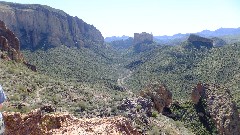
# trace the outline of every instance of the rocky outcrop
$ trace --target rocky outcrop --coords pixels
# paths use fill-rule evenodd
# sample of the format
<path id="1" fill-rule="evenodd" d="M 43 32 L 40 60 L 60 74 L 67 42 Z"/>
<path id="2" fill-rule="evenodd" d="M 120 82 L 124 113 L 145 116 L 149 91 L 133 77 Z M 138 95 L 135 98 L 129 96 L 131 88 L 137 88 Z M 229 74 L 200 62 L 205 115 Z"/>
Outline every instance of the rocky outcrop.
<path id="1" fill-rule="evenodd" d="M 150 98 L 154 104 L 154 106 L 159 113 L 164 113 L 165 110 L 170 107 L 170 106 L 172 102 L 172 93 L 168 90 L 167 90 L 165 86 L 157 83 L 158 84 L 151 84 L 146 87 L 145 88 L 141 93 L 141 97 L 142 96 L 146 98 Z"/>
<path id="2" fill-rule="evenodd" d="M 52 114 L 47 114 L 43 115 L 40 110 L 35 110 L 27 114 L 14 113 L 8 113 L 4 112 L 3 114 L 6 127 L 5 135 L 60 135 L 58 134 L 65 135 L 73 135 L 86 134 L 90 135 L 101 134 L 115 135 L 117 134 L 130 135 L 128 134 L 135 135 L 140 134 L 132 127 L 130 123 L 126 118 L 122 117 L 112 117 L 100 118 L 82 119 L 78 119 L 68 114 L 62 114 L 58 113 Z"/>
<path id="3" fill-rule="evenodd" d="M 72 47 L 88 47 L 92 45 L 96 44 L 103 45 L 104 39 L 100 31 L 96 29 L 93 25 L 89 25 L 82 20 L 76 17 L 73 17 L 60 10 L 54 9 L 48 6 L 38 5 L 27 5 L 12 3 L 4 2 L 0 2 L 0 20 L 3 20 L 6 24 L 19 38 L 23 49 L 27 48 L 29 49 L 48 48 L 57 46 L 64 45 Z"/>
<path id="4" fill-rule="evenodd" d="M 209 49 L 213 47 L 213 40 L 199 36 L 194 34 L 190 34 L 190 35 L 187 41 L 191 43 L 195 48 L 200 49 L 201 47 L 205 47 Z"/>
<path id="5" fill-rule="evenodd" d="M 240 135 L 240 124 L 239 113 L 237 109 L 236 104 L 232 101 L 232 97 L 229 90 L 221 86 L 215 85 L 202 84 L 198 84 L 193 90 L 192 92 L 192 96 L 191 96 L 193 103 L 199 107 L 195 109 L 199 109 L 200 106 L 204 107 L 201 113 L 204 115 L 210 115 L 210 116 L 216 127 L 219 135 Z"/>
<path id="6" fill-rule="evenodd" d="M 143 32 L 141 33 L 134 33 L 134 42 L 133 40 L 134 44 L 134 45 L 146 43 L 148 44 L 153 43 L 153 35 L 151 34 L 145 33 L 147 32 Z"/>
<path id="7" fill-rule="evenodd" d="M 152 48 L 148 45 L 153 43 L 153 35 L 151 34 L 145 33 L 147 32 L 143 32 L 141 33 L 134 33 L 134 38 L 133 43 L 134 51 L 137 52 L 142 52 L 150 49 Z"/>
<path id="8" fill-rule="evenodd" d="M 0 44 L 1 54 L 1 58 L 9 60 L 15 60 L 13 61 L 23 62 L 24 60 L 23 56 L 20 52 L 20 44 L 18 39 L 15 35 L 11 30 L 7 28 L 4 22 L 0 20 Z"/>
<path id="9" fill-rule="evenodd" d="M 27 67 L 33 71 L 37 71 L 36 66 L 30 64 L 26 62 L 21 52 L 20 51 L 20 44 L 19 40 L 11 30 L 7 28 L 4 22 L 0 20 L 0 57 L 3 59 L 8 60 L 12 60 L 17 62 L 21 62 L 25 64 Z"/>
<path id="10" fill-rule="evenodd" d="M 124 112 L 129 111 L 128 114 L 128 118 L 132 119 L 136 118 L 139 114 L 144 114 L 149 117 L 152 115 L 152 110 L 154 106 L 152 101 L 150 100 L 152 99 L 149 99 L 141 97 L 136 98 L 135 96 L 135 98 L 127 99 L 123 99 L 122 103 L 118 106 L 118 109 Z M 147 121 L 147 119 L 144 120 Z"/>

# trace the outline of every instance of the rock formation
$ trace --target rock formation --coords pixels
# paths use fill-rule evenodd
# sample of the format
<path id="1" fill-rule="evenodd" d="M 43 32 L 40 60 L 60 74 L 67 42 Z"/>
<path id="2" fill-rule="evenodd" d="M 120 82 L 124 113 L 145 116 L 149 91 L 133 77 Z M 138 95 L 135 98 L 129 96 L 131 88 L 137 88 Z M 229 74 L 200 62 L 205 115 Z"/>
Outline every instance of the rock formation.
<path id="1" fill-rule="evenodd" d="M 205 47 L 209 49 L 213 47 L 213 40 L 199 36 L 198 35 L 190 34 L 190 35 L 187 41 L 191 43 L 195 48 L 200 49 L 201 47 Z"/>
<path id="2" fill-rule="evenodd" d="M 149 99 L 141 97 L 134 97 L 130 99 L 123 99 L 122 103 L 118 106 L 118 109 L 124 111 L 124 112 L 129 111 L 128 116 L 128 118 L 131 118 L 132 120 L 138 116 L 140 114 L 146 114 L 149 118 L 152 114 L 152 110 L 154 106 L 152 101 L 150 100 L 152 99 Z M 147 120 L 148 119 L 144 120 L 147 121 Z"/>
<path id="3" fill-rule="evenodd" d="M 209 114 L 217 129 L 219 135 L 240 135 L 240 124 L 239 113 L 237 109 L 236 104 L 232 101 L 232 97 L 229 90 L 221 86 L 216 85 L 200 84 L 199 84 L 193 89 L 191 98 L 192 98 L 193 103 L 197 105 L 198 107 L 202 106 L 204 107 L 201 113 L 204 114 L 208 115 Z"/>
<path id="4" fill-rule="evenodd" d="M 164 113 L 164 110 L 170 107 L 170 105 L 172 102 L 172 93 L 168 90 L 167 90 L 165 86 L 158 84 L 151 84 L 147 86 L 141 94 L 141 96 L 146 97 L 144 98 L 149 98 L 153 101 L 154 105 L 154 106 L 159 113 Z"/>
<path id="5" fill-rule="evenodd" d="M 37 67 L 26 62 L 21 52 L 20 51 L 20 43 L 18 39 L 15 35 L 11 30 L 7 28 L 4 22 L 0 20 L 0 57 L 3 59 L 8 60 L 12 60 L 17 62 L 21 62 L 25 64 L 28 68 L 34 71 L 37 71 L 36 68 Z"/>
<path id="6" fill-rule="evenodd" d="M 52 47 L 63 45 L 74 47 L 88 47 L 94 44 L 103 45 L 104 39 L 99 30 L 98 30 L 92 25 L 87 24 L 82 20 L 76 17 L 73 17 L 60 10 L 54 9 L 48 6 L 36 5 L 27 5 L 12 3 L 4 2 L 0 2 L 0 20 L 3 20 L 10 29 L 20 38 L 21 48 L 26 49 L 24 48 L 33 49 L 44 48 L 46 49 Z"/>
<path id="7" fill-rule="evenodd" d="M 153 43 L 153 35 L 151 34 L 145 33 L 147 32 L 143 32 L 141 33 L 134 33 L 134 38 L 133 43 L 134 51 L 138 53 L 141 52 L 151 49 L 151 46 L 148 46 Z"/>
<path id="8" fill-rule="evenodd" d="M 10 60 L 10 59 L 15 61 L 22 62 L 24 61 L 23 56 L 20 52 L 20 44 L 18 39 L 12 31 L 7 28 L 4 22 L 0 20 L 0 44 L 1 54 L 1 58 L 5 59 Z"/>
<path id="9" fill-rule="evenodd" d="M 78 119 L 68 114 L 62 114 L 58 113 L 52 114 L 47 114 L 43 115 L 39 109 L 33 111 L 28 114 L 12 113 L 8 113 L 4 112 L 3 115 L 6 127 L 5 135 L 60 135 L 58 134 L 65 135 L 73 135 L 86 134 L 91 135 L 100 134 L 117 135 L 115 134 L 135 135 L 140 134 L 132 127 L 130 123 L 126 118 L 122 117 L 114 117 L 100 118 L 82 119 Z"/>
<path id="10" fill-rule="evenodd" d="M 147 32 L 144 32 L 140 33 L 134 33 L 134 45 L 146 43 L 148 44 L 153 43 L 153 35 L 151 34 L 145 33 Z"/>

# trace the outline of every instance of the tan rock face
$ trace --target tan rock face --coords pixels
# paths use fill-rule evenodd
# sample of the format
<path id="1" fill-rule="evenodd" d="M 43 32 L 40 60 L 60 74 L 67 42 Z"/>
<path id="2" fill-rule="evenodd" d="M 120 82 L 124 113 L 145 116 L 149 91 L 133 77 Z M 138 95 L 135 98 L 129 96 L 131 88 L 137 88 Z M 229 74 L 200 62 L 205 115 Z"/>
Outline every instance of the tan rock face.
<path id="1" fill-rule="evenodd" d="M 0 48 L 2 52 L 1 57 L 5 59 L 10 59 L 15 61 L 22 62 L 24 61 L 23 55 L 20 52 L 20 44 L 18 39 L 15 35 L 11 30 L 7 28 L 4 22 L 0 20 Z M 8 56 L 3 56 L 3 55 L 7 55 Z M 5 52 L 6 54 L 3 53 Z"/>
<path id="2" fill-rule="evenodd" d="M 145 43 L 152 43 L 153 41 L 153 35 L 151 34 L 149 34 L 145 32 L 141 33 L 134 33 L 134 45 Z"/>
<path id="3" fill-rule="evenodd" d="M 87 119 L 78 119 L 68 114 L 49 114 L 43 115 L 40 110 L 34 110 L 28 114 L 12 113 L 8 113 L 4 112 L 3 114 L 6 126 L 6 135 L 60 135 L 58 134 L 65 135 L 73 135 L 86 134 L 90 135 L 101 134 L 116 135 L 120 134 L 133 135 L 138 135 L 139 133 L 133 129 L 130 123 L 126 118 L 122 117 L 95 118 Z"/>
<path id="4" fill-rule="evenodd" d="M 172 103 L 172 93 L 168 90 L 163 85 L 157 84 L 151 84 L 146 87 L 145 88 L 143 92 L 141 93 L 143 97 L 148 98 L 146 97 L 150 97 L 151 99 L 154 103 L 155 108 L 156 108 L 159 113 L 162 113 L 164 108 L 169 108 L 171 103 Z"/>
<path id="5" fill-rule="evenodd" d="M 141 33 L 134 33 L 134 39 L 133 43 L 134 49 L 136 52 L 142 52 L 147 50 L 151 48 L 151 47 L 147 45 L 154 43 L 153 42 L 153 35 L 151 34 L 145 33 L 147 32 L 143 32 Z"/>
<path id="6" fill-rule="evenodd" d="M 236 104 L 232 101 L 232 97 L 229 90 L 223 87 L 217 85 L 199 84 L 194 88 L 192 92 L 192 100 L 194 104 L 199 104 L 200 99 L 203 101 L 205 101 L 206 107 L 205 109 L 210 115 L 217 128 L 218 133 L 221 135 L 240 135 L 240 122 L 239 113 L 237 109 Z"/>
<path id="7" fill-rule="evenodd" d="M 28 5 L 16 4 L 12 3 L 0 2 L 0 20 L 3 20 L 10 29 L 19 37 L 23 49 L 24 48 L 36 49 L 41 48 L 46 48 L 63 45 L 75 47 L 81 47 L 86 46 L 86 47 L 90 46 L 94 44 L 98 44 L 103 45 L 104 39 L 100 31 L 93 26 L 86 23 L 82 20 L 76 17 L 72 17 L 60 10 L 54 9 L 50 7 L 46 6 L 36 5 Z"/>

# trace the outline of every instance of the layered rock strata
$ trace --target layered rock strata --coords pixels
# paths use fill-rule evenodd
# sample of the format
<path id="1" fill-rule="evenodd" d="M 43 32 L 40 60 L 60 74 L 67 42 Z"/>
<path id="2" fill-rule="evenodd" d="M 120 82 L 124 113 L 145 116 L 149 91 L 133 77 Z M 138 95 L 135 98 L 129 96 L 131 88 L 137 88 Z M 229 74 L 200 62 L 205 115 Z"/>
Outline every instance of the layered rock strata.
<path id="1" fill-rule="evenodd" d="M 60 10 L 55 9 L 48 6 L 38 5 L 19 4 L 6 2 L 0 2 L 0 20 L 3 20 L 10 29 L 20 38 L 21 48 L 26 49 L 24 48 L 31 49 L 45 49 L 57 46 L 64 45 L 72 47 L 89 47 L 96 44 L 103 45 L 104 39 L 100 31 L 96 29 L 93 25 L 89 25 L 82 20 L 77 17 L 73 17 Z"/>

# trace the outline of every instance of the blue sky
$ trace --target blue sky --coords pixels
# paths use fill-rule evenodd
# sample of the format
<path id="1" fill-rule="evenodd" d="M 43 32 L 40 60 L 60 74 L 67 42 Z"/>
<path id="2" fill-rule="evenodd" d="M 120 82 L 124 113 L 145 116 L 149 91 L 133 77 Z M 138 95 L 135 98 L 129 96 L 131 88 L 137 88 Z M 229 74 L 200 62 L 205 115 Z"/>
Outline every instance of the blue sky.
<path id="1" fill-rule="evenodd" d="M 159 35 L 171 35 L 179 33 L 187 33 L 196 32 L 208 29 L 209 30 L 215 30 L 222 27 L 225 28 L 236 28 L 240 27 L 240 0 L 7 0 L 5 1 L 29 4 L 39 4 L 48 5 L 55 8 L 60 9 L 73 16 L 77 16 L 86 22 L 93 25 L 100 30 L 104 37 L 111 36 L 120 36 L 124 35 L 133 36 L 133 33 L 140 32 L 146 32 L 151 33 L 156 36 Z"/>

